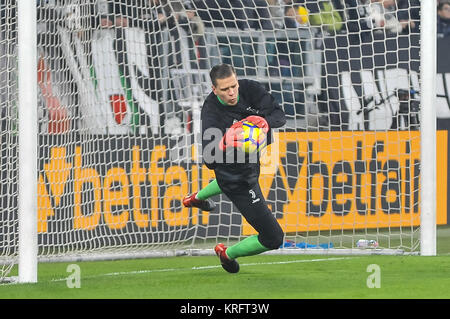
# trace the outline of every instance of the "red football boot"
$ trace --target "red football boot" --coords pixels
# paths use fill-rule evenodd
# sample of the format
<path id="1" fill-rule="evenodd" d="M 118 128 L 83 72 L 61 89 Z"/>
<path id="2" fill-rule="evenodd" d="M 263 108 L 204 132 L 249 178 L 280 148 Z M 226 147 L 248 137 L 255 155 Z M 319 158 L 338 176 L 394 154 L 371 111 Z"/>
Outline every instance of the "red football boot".
<path id="1" fill-rule="evenodd" d="M 239 265 L 237 261 L 229 258 L 226 254 L 226 251 L 227 247 L 223 244 L 220 243 L 216 245 L 214 249 L 216 254 L 219 258 L 223 269 L 230 273 L 235 273 L 239 272 Z"/>
<path id="2" fill-rule="evenodd" d="M 200 200 L 195 198 L 197 192 L 187 196 L 183 199 L 183 205 L 186 207 L 195 207 L 205 211 L 212 211 L 214 210 L 216 206 L 214 202 L 208 199 L 206 200 Z"/>

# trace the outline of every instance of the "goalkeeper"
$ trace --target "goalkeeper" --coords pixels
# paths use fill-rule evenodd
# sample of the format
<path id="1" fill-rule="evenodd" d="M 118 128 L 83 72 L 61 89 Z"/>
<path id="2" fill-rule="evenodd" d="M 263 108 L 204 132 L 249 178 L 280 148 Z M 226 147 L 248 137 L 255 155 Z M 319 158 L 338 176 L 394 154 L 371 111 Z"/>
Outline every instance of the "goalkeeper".
<path id="1" fill-rule="evenodd" d="M 272 136 L 271 129 L 283 126 L 286 121 L 284 112 L 274 98 L 262 85 L 255 81 L 244 79 L 238 80 L 233 66 L 222 64 L 213 67 L 210 72 L 212 91 L 205 100 L 201 111 L 203 160 L 208 168 L 214 170 L 216 179 L 197 193 L 186 196 L 183 201 L 183 205 L 187 207 L 195 207 L 208 211 L 215 209 L 215 204 L 207 198 L 223 193 L 230 199 L 251 226 L 257 231 L 258 235 L 251 236 L 230 247 L 220 244 L 215 245 L 215 252 L 218 256 L 223 268 L 230 273 L 235 273 L 239 271 L 238 257 L 255 255 L 270 250 L 279 248 L 284 238 L 284 232 L 268 207 L 259 185 L 260 165 L 258 157 L 256 161 L 249 161 L 247 156 L 244 161 L 238 161 L 237 150 L 242 144 L 242 124 L 244 120 L 251 122 L 263 130 L 267 136 L 267 144 L 271 143 Z M 220 138 L 209 138 L 220 130 Z M 234 155 L 231 164 L 228 156 L 230 152 Z"/>

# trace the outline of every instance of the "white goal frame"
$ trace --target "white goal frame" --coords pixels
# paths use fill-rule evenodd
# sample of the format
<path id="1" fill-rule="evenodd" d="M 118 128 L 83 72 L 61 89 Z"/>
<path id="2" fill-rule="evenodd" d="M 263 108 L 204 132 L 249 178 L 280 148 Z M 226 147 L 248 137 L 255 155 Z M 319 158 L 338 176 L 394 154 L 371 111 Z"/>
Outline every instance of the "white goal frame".
<path id="1" fill-rule="evenodd" d="M 421 178 L 422 182 L 421 193 L 421 231 L 420 233 L 421 255 L 428 256 L 432 256 L 436 255 L 436 155 L 436 67 L 437 60 L 436 45 L 436 0 L 429 1 L 421 1 L 421 34 L 420 51 L 421 55 L 420 62 L 422 92 L 421 97 L 421 167 Z"/>
<path id="2" fill-rule="evenodd" d="M 37 228 L 37 178 L 38 174 L 37 161 L 38 134 L 37 123 L 37 75 L 31 76 L 29 70 L 36 70 L 37 53 L 36 46 L 36 3 L 25 0 L 18 0 L 18 59 L 19 81 L 18 109 L 19 121 L 19 212 L 19 244 L 18 281 L 22 283 L 37 283 L 38 253 Z M 421 38 L 420 47 L 421 57 L 420 61 L 421 89 L 421 185 L 420 189 L 421 193 L 420 256 L 436 256 L 436 112 L 435 108 L 436 94 L 436 0 L 421 1 Z M 123 259 L 136 256 L 122 255 Z M 287 253 L 282 248 L 278 253 Z M 143 257 L 152 256 L 151 252 Z M 325 254 L 332 254 L 328 250 Z"/>
<path id="3" fill-rule="evenodd" d="M 38 174 L 37 161 L 38 134 L 37 123 L 37 75 L 32 76 L 29 70 L 37 70 L 37 62 L 36 2 L 31 3 L 26 0 L 19 0 L 17 4 L 18 24 L 18 94 L 19 158 L 18 214 L 19 218 L 19 243 L 18 280 L 22 283 L 30 283 L 37 282 L 37 256 L 38 252 L 37 227 L 37 178 Z"/>

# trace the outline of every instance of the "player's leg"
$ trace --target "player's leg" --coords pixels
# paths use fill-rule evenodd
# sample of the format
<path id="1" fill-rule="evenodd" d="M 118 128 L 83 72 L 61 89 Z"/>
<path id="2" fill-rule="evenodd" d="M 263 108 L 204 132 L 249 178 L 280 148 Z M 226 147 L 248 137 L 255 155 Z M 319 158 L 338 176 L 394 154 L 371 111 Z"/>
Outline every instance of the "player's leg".
<path id="1" fill-rule="evenodd" d="M 211 197 L 222 193 L 222 191 L 218 185 L 216 180 L 214 180 L 208 184 L 208 185 L 198 192 L 191 194 L 187 196 L 183 199 L 183 205 L 186 207 L 194 207 L 199 208 L 206 211 L 210 211 L 214 210 L 216 206 L 214 202 L 208 199 Z"/>
<path id="2" fill-rule="evenodd" d="M 255 255 L 267 251 L 279 248 L 282 244 L 284 238 L 284 234 L 282 229 L 278 222 L 269 209 L 266 203 L 258 184 L 256 184 L 253 188 L 240 192 L 226 194 L 239 210 L 249 223 L 259 234 L 248 237 L 234 245 L 227 247 L 222 244 L 216 245 L 215 250 L 220 259 L 223 268 L 229 272 L 239 272 L 239 266 L 235 258 Z"/>
<path id="3" fill-rule="evenodd" d="M 235 259 L 241 257 L 255 255 L 270 250 L 277 249 L 283 244 L 284 234 L 282 228 L 268 207 L 264 197 L 258 184 L 256 184 L 253 188 L 241 193 L 235 194 L 231 194 L 231 199 L 250 225 L 258 232 L 258 235 L 250 236 L 234 245 L 229 247 L 226 251 L 227 256 L 231 259 Z"/>
<path id="4" fill-rule="evenodd" d="M 205 187 L 198 192 L 196 198 L 200 200 L 205 200 L 213 196 L 217 195 L 222 194 L 222 191 L 219 186 L 216 179 L 215 179 L 212 181 Z"/>

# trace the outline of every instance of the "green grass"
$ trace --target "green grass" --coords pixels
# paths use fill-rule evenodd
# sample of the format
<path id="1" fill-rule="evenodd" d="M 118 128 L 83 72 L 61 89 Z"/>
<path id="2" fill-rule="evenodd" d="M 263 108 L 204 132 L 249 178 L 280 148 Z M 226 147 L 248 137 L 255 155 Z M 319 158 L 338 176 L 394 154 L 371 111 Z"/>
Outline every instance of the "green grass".
<path id="1" fill-rule="evenodd" d="M 450 298 L 450 256 L 425 257 L 413 256 L 277 256 L 261 255 L 252 257 L 241 258 L 241 271 L 237 274 L 227 274 L 218 265 L 215 257 L 178 257 L 120 261 L 78 263 L 81 271 L 80 288 L 68 288 L 66 279 L 69 275 L 66 263 L 40 264 L 39 269 L 39 282 L 35 284 L 0 285 L 0 298 L 16 299 L 43 298 L 57 299 L 76 298 L 101 298 L 200 299 L 218 298 L 223 299 L 255 299 L 355 298 Z M 367 288 L 367 279 L 373 272 L 367 272 L 367 267 L 372 264 L 380 266 L 380 288 Z"/>
<path id="2" fill-rule="evenodd" d="M 333 299 L 411 299 L 433 299 L 450 298 L 450 234 L 449 227 L 438 229 L 438 256 L 426 257 L 409 255 L 405 256 L 359 256 L 263 255 L 240 258 L 241 270 L 238 274 L 228 274 L 218 264 L 217 258 L 213 256 L 189 257 L 191 256 L 112 261 L 82 262 L 75 263 L 80 267 L 80 288 L 67 288 L 67 278 L 72 274 L 66 270 L 70 263 L 39 263 L 38 284 L 0 284 L 0 299 L 89 299 L 93 298 L 148 299 Z M 368 266 L 374 264 L 380 267 L 380 288 L 368 288 L 367 283 L 368 277 L 374 274 L 368 271 Z"/>

